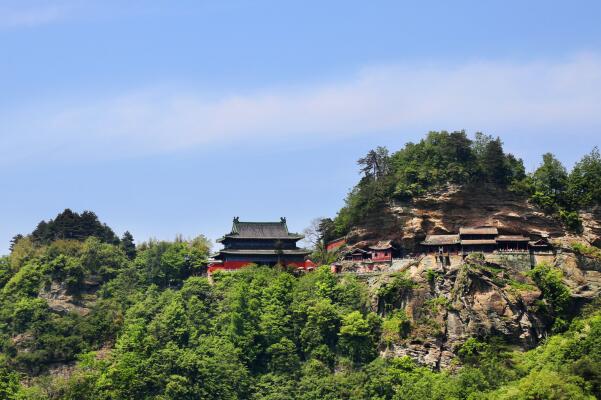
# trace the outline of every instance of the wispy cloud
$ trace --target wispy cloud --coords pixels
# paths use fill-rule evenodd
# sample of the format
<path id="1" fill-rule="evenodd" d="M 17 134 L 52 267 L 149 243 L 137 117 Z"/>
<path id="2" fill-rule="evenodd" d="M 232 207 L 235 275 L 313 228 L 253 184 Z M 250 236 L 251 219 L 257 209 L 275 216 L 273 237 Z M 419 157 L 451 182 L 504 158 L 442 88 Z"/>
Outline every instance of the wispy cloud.
<path id="1" fill-rule="evenodd" d="M 601 127 L 601 56 L 588 54 L 561 61 L 546 61 L 522 63 L 472 62 L 451 67 L 436 65 L 393 65 L 365 68 L 350 79 L 309 87 L 269 88 L 248 94 L 226 94 L 217 99 L 210 99 L 192 90 L 184 92 L 161 89 L 133 91 L 99 101 L 95 100 L 57 109 L 24 110 L 21 114 L 28 117 L 4 117 L 7 124 L 0 137 L 0 157 L 6 161 L 51 154 L 60 157 L 73 154 L 74 148 L 85 157 L 123 157 L 175 151 L 192 147 L 213 145 L 234 140 L 265 141 L 275 138 L 302 138 L 306 140 L 320 140 L 325 137 L 340 137 L 368 133 L 413 130 L 455 128 L 480 129 L 503 133 L 520 128 L 519 134 L 526 132 L 543 135 L 550 128 L 564 127 L 572 132 L 581 130 L 585 136 Z"/>
<path id="2" fill-rule="evenodd" d="M 63 4 L 44 4 L 30 5 L 20 4 L 11 7 L 0 5 L 0 29 L 31 27 L 48 24 L 62 20 L 68 16 L 70 8 Z"/>

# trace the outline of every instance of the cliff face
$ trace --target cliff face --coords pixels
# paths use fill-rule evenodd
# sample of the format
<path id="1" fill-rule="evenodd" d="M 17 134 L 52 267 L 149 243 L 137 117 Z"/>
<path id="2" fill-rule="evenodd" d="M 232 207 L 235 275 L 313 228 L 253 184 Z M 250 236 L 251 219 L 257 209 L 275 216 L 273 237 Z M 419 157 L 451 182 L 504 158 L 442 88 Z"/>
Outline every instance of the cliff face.
<path id="1" fill-rule="evenodd" d="M 450 265 L 443 265 L 433 256 L 427 256 L 399 271 L 368 278 L 372 293 L 372 308 L 385 316 L 389 312 L 377 294 L 382 286 L 389 285 L 396 275 L 402 274 L 415 282 L 414 287 L 397 290 L 394 306 L 404 310 L 411 322 L 412 328 L 406 337 L 383 347 L 381 351 L 384 357 L 408 355 L 423 364 L 440 370 L 452 366 L 458 349 L 469 337 L 484 338 L 499 337 L 505 342 L 525 350 L 534 347 L 550 332 L 551 320 L 540 291 L 528 274 L 532 264 L 544 261 L 549 263 L 562 271 L 565 283 L 570 292 L 570 304 L 574 312 L 587 302 L 601 295 L 601 261 L 562 251 L 559 255 L 541 255 L 532 260 L 529 254 L 487 255 L 484 260 L 470 259 L 462 260 L 460 256 L 451 256 Z"/>
<path id="2" fill-rule="evenodd" d="M 96 300 L 96 292 L 101 282 L 90 279 L 85 281 L 77 296 L 70 293 L 65 282 L 55 281 L 48 282 L 40 291 L 38 296 L 46 300 L 50 309 L 54 312 L 61 314 L 65 314 L 69 312 L 77 313 L 81 316 L 85 316 L 89 314 L 90 308 Z"/>
<path id="3" fill-rule="evenodd" d="M 544 234 L 560 242 L 569 242 L 573 240 L 583 241 L 593 245 L 601 246 L 601 209 L 598 208 L 581 213 L 584 231 L 581 236 L 576 237 L 567 233 L 557 219 L 547 215 L 523 197 L 493 186 L 483 184 L 479 186 L 462 187 L 454 186 L 414 199 L 409 202 L 396 202 L 354 229 L 348 237 L 350 243 L 371 243 L 377 240 L 392 239 L 396 245 L 410 252 L 417 251 L 419 242 L 423 240 L 427 234 L 457 233 L 461 226 L 476 226 L 489 225 L 497 227 L 501 233 L 517 233 Z"/>
<path id="4" fill-rule="evenodd" d="M 595 207 L 591 209 L 580 213 L 583 225 L 583 229 L 582 236 L 587 242 L 597 247 L 601 247 L 601 207 Z"/>
<path id="5" fill-rule="evenodd" d="M 589 245 L 601 245 L 601 210 L 597 208 L 580 213 L 584 229 L 581 235 L 569 234 L 556 219 L 546 215 L 523 198 L 505 190 L 484 186 L 467 188 L 453 187 L 415 199 L 411 202 L 394 204 L 352 231 L 348 238 L 349 243 L 364 246 L 379 240 L 390 239 L 406 253 L 420 253 L 419 244 L 427 234 L 457 233 L 461 226 L 474 226 L 489 225 L 497 227 L 501 233 L 548 235 L 556 246 L 558 253 L 545 255 L 516 254 L 486 254 L 484 260 L 464 259 L 460 256 L 451 256 L 449 262 L 443 263 L 432 255 L 418 257 L 416 261 L 369 278 L 372 294 L 372 309 L 385 316 L 387 311 L 377 293 L 381 287 L 389 284 L 396 274 L 404 274 L 415 282 L 415 287 L 399 289 L 393 308 L 403 309 L 411 322 L 412 329 L 406 337 L 381 349 L 383 357 L 408 355 L 425 365 L 435 368 L 446 368 L 452 366 L 458 349 L 470 337 L 500 337 L 507 343 L 525 349 L 534 348 L 550 331 L 552 322 L 540 290 L 528 273 L 534 265 L 544 261 L 562 271 L 564 283 L 570 291 L 571 312 L 576 313 L 582 305 L 601 295 L 601 260 L 576 254 L 568 247 L 571 242 L 580 242 Z"/>

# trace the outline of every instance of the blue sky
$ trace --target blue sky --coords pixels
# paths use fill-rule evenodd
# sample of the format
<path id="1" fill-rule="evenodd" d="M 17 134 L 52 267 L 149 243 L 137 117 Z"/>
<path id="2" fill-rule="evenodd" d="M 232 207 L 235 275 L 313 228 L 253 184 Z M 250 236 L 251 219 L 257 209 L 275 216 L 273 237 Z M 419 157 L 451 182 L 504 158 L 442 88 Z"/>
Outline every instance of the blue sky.
<path id="1" fill-rule="evenodd" d="M 12 235 L 30 232 L 39 220 L 51 218 L 64 208 L 94 211 L 121 235 L 128 228 L 139 242 L 150 237 L 169 240 L 179 233 L 190 237 L 203 233 L 214 239 L 229 229 L 233 215 L 249 220 L 272 220 L 287 215 L 290 227 L 300 232 L 314 217 L 334 215 L 358 177 L 354 161 L 377 144 L 398 150 L 405 142 L 419 140 L 428 130 L 479 130 L 502 137 L 508 150 L 523 158 L 528 169 L 535 168 L 543 152 L 552 151 L 569 167 L 601 140 L 601 3 L 597 1 L 419 1 L 177 1 L 0 1 L 0 179 L 4 190 L 0 200 L 0 253 L 6 253 Z"/>

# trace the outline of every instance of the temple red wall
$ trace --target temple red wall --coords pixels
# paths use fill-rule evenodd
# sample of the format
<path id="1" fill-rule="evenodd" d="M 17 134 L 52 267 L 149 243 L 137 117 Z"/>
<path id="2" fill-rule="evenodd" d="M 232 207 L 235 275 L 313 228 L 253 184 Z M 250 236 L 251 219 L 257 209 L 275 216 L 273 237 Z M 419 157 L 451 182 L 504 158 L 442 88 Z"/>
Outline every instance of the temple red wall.
<path id="1" fill-rule="evenodd" d="M 209 264 L 207 270 L 209 274 L 210 274 L 216 271 L 223 270 L 228 271 L 237 270 L 254 263 L 247 261 L 224 261 L 226 262 L 215 264 Z M 309 268 L 315 265 L 309 260 L 301 262 L 289 262 L 285 265 L 290 266 L 302 269 Z"/>
<path id="2" fill-rule="evenodd" d="M 392 259 L 391 252 L 387 251 L 376 251 L 372 256 L 371 260 L 372 259 L 374 261 L 389 261 Z"/>
<path id="3" fill-rule="evenodd" d="M 328 251 L 332 251 L 337 249 L 341 247 L 346 244 L 346 240 L 344 239 L 340 239 L 332 242 L 329 242 L 326 246 L 326 250 Z"/>

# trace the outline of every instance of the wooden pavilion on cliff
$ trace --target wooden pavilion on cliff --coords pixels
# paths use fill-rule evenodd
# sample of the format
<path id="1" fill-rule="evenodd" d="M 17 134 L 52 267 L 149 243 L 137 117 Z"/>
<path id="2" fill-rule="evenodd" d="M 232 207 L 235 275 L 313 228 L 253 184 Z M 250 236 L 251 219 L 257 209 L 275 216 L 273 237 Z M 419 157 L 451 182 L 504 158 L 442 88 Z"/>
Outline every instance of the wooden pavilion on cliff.
<path id="1" fill-rule="evenodd" d="M 424 252 L 430 254 L 434 253 L 438 256 L 447 256 L 456 252 L 464 255 L 473 252 L 526 252 L 531 251 L 543 253 L 552 252 L 552 247 L 546 237 L 533 241 L 527 236 L 520 234 L 499 234 L 497 227 L 487 226 L 482 226 L 478 227 L 460 227 L 459 234 L 427 235 L 425 240 L 420 243 Z"/>
<path id="2" fill-rule="evenodd" d="M 485 226 L 479 227 L 461 227 L 459 233 L 459 240 L 462 253 L 477 252 L 491 252 L 497 249 L 497 243 L 496 239 L 498 235 L 498 231 L 497 227 Z"/>
<path id="3" fill-rule="evenodd" d="M 510 252 L 514 251 L 519 252 L 524 252 L 529 250 L 528 244 L 531 239 L 522 235 L 499 235 L 496 240 L 497 240 L 497 245 L 498 251 L 503 252 Z"/>
<path id="4" fill-rule="evenodd" d="M 387 262 L 392 261 L 392 257 L 393 247 L 390 239 L 384 241 L 380 241 L 374 245 L 369 247 L 371 251 L 371 261 L 376 262 Z"/>
<path id="5" fill-rule="evenodd" d="M 424 241 L 420 243 L 423 247 L 426 253 L 436 253 L 441 255 L 446 254 L 455 253 L 459 251 L 459 235 L 455 234 L 441 234 L 439 235 L 427 235 Z"/>
<path id="6" fill-rule="evenodd" d="M 297 242 L 304 237 L 299 234 L 289 232 L 285 217 L 278 222 L 241 222 L 237 216 L 233 221 L 231 232 L 216 241 L 223 245 L 223 249 L 214 255 L 208 267 L 208 272 L 211 273 L 217 270 L 235 270 L 250 264 L 266 265 L 270 266 L 279 265 L 302 268 L 306 266 L 305 257 L 311 252 L 305 249 L 297 248 Z"/>
<path id="7" fill-rule="evenodd" d="M 347 261 L 362 262 L 370 259 L 370 253 L 367 251 L 363 249 L 359 248 L 355 248 L 348 252 L 344 255 L 344 259 Z"/>
<path id="8" fill-rule="evenodd" d="M 553 247 L 549 240 L 547 236 L 542 236 L 542 237 L 536 240 L 530 241 L 528 245 L 529 245 L 530 250 L 534 253 L 543 254 L 548 254 L 553 253 Z"/>

